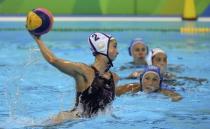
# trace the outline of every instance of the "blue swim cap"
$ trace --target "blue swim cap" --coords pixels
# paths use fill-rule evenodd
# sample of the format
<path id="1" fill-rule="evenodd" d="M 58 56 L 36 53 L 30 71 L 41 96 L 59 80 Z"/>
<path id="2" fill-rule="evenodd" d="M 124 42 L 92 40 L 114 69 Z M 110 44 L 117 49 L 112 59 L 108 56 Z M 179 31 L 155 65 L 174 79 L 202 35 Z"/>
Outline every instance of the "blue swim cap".
<path id="1" fill-rule="evenodd" d="M 161 87 L 163 78 L 160 73 L 160 68 L 157 67 L 152 65 L 150 65 L 146 67 L 143 72 L 140 76 L 140 84 L 142 84 L 142 82 L 143 78 L 146 73 L 152 72 L 158 75 L 160 79 L 160 85 Z"/>
<path id="2" fill-rule="evenodd" d="M 144 45 L 146 47 L 147 53 L 148 55 L 149 49 L 148 51 L 148 46 L 144 43 L 143 39 L 139 38 L 135 38 L 137 39 L 132 40 L 128 48 L 129 55 L 132 56 L 132 50 L 134 45 L 139 43 L 140 44 Z"/>

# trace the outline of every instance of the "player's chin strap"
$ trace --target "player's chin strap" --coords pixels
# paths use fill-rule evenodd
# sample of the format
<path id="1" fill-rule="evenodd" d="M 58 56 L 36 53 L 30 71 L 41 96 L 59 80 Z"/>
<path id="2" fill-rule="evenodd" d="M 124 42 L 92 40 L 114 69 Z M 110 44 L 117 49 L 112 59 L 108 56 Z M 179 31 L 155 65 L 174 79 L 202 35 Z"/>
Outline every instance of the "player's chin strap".
<path id="1" fill-rule="evenodd" d="M 113 65 L 112 61 L 108 55 L 98 52 L 94 52 L 93 54 L 95 57 L 98 53 L 99 54 L 106 56 L 108 60 L 108 64 L 106 69 L 105 72 L 109 71 L 110 68 L 114 66 Z"/>
<path id="2" fill-rule="evenodd" d="M 105 71 L 105 72 L 109 71 L 110 68 L 113 67 L 113 64 L 110 58 L 107 56 L 108 60 L 109 60 L 108 65 Z"/>
<path id="3" fill-rule="evenodd" d="M 109 56 L 108 53 L 108 52 L 107 50 L 107 55 L 105 55 L 108 59 L 109 60 L 108 65 L 106 71 L 106 72 L 109 71 L 110 68 L 114 66 L 113 65 L 112 61 Z M 114 39 L 114 37 L 106 35 L 105 33 L 104 36 L 105 34 L 109 39 L 108 43 L 109 41 L 108 45 L 108 49 L 109 49 L 109 46 L 111 39 Z"/>

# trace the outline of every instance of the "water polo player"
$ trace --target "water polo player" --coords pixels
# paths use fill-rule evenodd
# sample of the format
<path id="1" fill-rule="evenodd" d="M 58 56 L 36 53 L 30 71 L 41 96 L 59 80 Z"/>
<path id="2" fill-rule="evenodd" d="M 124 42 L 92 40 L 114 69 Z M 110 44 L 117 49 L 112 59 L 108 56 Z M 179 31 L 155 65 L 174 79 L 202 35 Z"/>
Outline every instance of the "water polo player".
<path id="1" fill-rule="evenodd" d="M 87 118 L 94 116 L 98 114 L 98 112 L 102 112 L 110 106 L 115 97 L 115 86 L 118 80 L 118 76 L 110 71 L 109 68 L 113 66 L 112 61 L 114 61 L 118 54 L 117 45 L 116 39 L 109 35 L 102 33 L 94 33 L 90 35 L 89 40 L 90 47 L 95 57 L 95 62 L 91 66 L 81 63 L 74 62 L 61 59 L 56 57 L 46 46 L 40 37 L 42 33 L 38 33 L 30 30 L 29 31 L 38 45 L 43 56 L 48 62 L 62 72 L 74 78 L 76 82 L 76 101 L 74 109 L 72 110 L 61 112 L 57 115 L 53 117 L 48 121 L 52 124 L 60 123 L 66 121 L 84 117 Z"/>
<path id="2" fill-rule="evenodd" d="M 148 47 L 141 38 L 137 38 L 133 40 L 132 40 L 128 48 L 128 52 L 130 56 L 132 56 L 133 60 L 132 62 L 128 62 L 130 63 L 125 65 L 127 66 L 121 66 L 120 69 L 121 70 L 135 68 L 143 67 L 147 66 L 147 63 L 146 58 L 148 54 L 149 50 Z"/>
<path id="3" fill-rule="evenodd" d="M 170 97 L 172 100 L 173 101 L 177 101 L 183 98 L 177 93 L 172 90 L 169 89 L 162 84 L 163 79 L 160 73 L 160 69 L 158 67 L 154 66 L 148 66 L 143 72 L 140 76 L 140 83 L 132 83 L 123 85 L 116 88 L 116 95 L 119 96 L 121 95 L 129 92 L 134 93 L 141 91 L 143 92 L 150 93 L 155 92 L 163 94 Z"/>

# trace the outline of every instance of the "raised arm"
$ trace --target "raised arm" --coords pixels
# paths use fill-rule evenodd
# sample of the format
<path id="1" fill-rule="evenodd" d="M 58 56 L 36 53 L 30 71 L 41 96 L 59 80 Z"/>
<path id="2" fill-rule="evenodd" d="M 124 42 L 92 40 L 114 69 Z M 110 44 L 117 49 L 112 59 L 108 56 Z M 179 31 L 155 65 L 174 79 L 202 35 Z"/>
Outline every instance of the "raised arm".
<path id="1" fill-rule="evenodd" d="M 38 45 L 43 56 L 48 62 L 64 73 L 65 73 L 71 76 L 75 77 L 79 74 L 83 74 L 86 68 L 86 65 L 80 63 L 76 63 L 57 58 L 46 46 L 44 43 L 39 37 L 35 36 L 32 35 L 34 39 Z"/>
<path id="2" fill-rule="evenodd" d="M 120 86 L 116 87 L 115 91 L 117 96 L 119 96 L 128 92 L 136 93 L 136 92 L 140 91 L 141 88 L 139 84 L 137 83 L 130 83 L 132 84 L 127 84 Z"/>
<path id="3" fill-rule="evenodd" d="M 182 99 L 182 96 L 179 94 L 173 91 L 168 90 L 164 89 L 161 89 L 160 93 L 165 94 L 163 95 L 169 96 L 172 100 L 172 101 L 176 102 L 174 101 L 178 101 Z"/>

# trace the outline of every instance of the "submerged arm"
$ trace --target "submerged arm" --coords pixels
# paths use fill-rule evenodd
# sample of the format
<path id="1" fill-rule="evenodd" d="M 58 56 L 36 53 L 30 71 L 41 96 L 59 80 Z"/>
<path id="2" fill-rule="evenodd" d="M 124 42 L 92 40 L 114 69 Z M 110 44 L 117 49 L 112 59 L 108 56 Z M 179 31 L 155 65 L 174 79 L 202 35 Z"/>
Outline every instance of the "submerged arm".
<path id="1" fill-rule="evenodd" d="M 140 87 L 138 83 L 130 83 L 132 84 L 127 84 L 120 86 L 116 87 L 116 88 L 115 92 L 116 90 L 116 95 L 119 96 L 128 92 L 136 93 L 136 92 L 140 91 Z"/>
<path id="2" fill-rule="evenodd" d="M 181 79 L 192 81 L 198 82 L 201 86 L 203 83 L 208 83 L 208 80 L 204 78 L 198 78 L 190 77 L 180 76 L 176 78 Z"/>
<path id="3" fill-rule="evenodd" d="M 160 93 L 165 94 L 163 95 L 169 96 L 172 100 L 173 101 L 178 101 L 182 99 L 182 96 L 179 94 L 173 91 L 164 89 L 161 89 Z"/>

